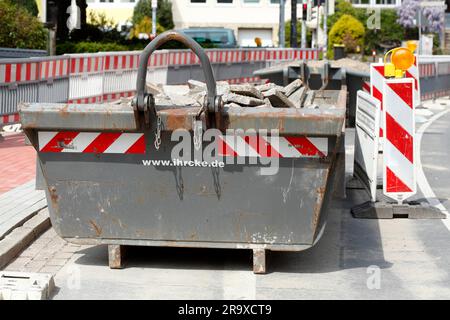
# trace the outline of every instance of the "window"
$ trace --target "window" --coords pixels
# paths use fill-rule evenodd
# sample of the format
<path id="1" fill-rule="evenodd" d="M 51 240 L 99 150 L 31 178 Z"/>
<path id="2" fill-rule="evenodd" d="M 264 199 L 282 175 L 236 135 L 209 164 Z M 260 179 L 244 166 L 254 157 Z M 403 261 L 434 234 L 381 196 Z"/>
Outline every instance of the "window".
<path id="1" fill-rule="evenodd" d="M 206 3 L 206 0 L 190 0 L 191 3 Z"/>
<path id="2" fill-rule="evenodd" d="M 113 0 L 100 0 L 101 3 L 110 2 L 108 3 L 112 3 L 115 1 Z"/>
<path id="3" fill-rule="evenodd" d="M 233 2 L 233 0 L 217 0 L 217 3 L 228 4 L 232 4 Z"/>
<path id="4" fill-rule="evenodd" d="M 354 4 L 370 4 L 370 0 L 352 0 L 351 2 Z"/>
<path id="5" fill-rule="evenodd" d="M 252 3 L 250 4 L 255 3 L 259 3 L 259 0 L 244 0 L 244 3 Z"/>

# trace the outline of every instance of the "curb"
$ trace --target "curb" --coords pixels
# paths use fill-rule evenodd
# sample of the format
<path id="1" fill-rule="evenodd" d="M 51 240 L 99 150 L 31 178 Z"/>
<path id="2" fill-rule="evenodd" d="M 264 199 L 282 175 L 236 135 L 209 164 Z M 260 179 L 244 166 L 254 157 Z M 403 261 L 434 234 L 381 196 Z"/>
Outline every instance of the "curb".
<path id="1" fill-rule="evenodd" d="M 49 217 L 48 209 L 46 208 L 41 210 L 34 216 L 23 224 L 22 226 L 15 229 L 2 240 L 0 242 L 0 269 L 4 268 L 7 265 L 22 251 L 32 242 L 52 226 Z"/>

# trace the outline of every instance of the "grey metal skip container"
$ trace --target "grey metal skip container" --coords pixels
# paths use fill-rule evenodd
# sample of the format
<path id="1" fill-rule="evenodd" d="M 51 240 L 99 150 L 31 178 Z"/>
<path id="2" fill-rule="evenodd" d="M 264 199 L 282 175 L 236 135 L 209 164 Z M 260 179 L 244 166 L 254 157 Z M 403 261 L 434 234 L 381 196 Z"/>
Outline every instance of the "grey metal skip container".
<path id="1" fill-rule="evenodd" d="M 70 105 L 66 104 L 22 104 L 20 108 L 21 121 L 25 132 L 37 151 L 46 185 L 46 192 L 52 224 L 58 234 L 69 242 L 87 244 L 108 244 L 111 268 L 121 267 L 122 245 L 224 248 L 253 249 L 254 273 L 266 273 L 265 254 L 267 250 L 299 251 L 313 246 L 319 239 L 325 226 L 326 214 L 333 204 L 334 190 L 343 191 L 342 187 L 335 188 L 335 184 L 343 183 L 343 146 L 346 90 L 325 90 L 316 94 L 319 109 L 253 108 L 225 108 L 216 91 L 216 85 L 208 58 L 196 42 L 172 30 L 155 38 L 141 54 L 136 95 L 133 104 Z M 169 40 L 181 41 L 199 56 L 205 75 L 208 92 L 202 108 L 157 108 L 152 95 L 145 93 L 145 77 L 148 58 L 155 49 Z M 204 153 L 210 148 L 220 161 L 195 162 L 194 157 L 184 151 L 179 160 L 174 158 L 174 150 L 181 145 L 173 134 L 187 132 L 192 139 L 188 144 L 193 154 Z M 275 162 L 275 172 L 264 172 Z M 205 137 L 209 132 L 215 133 L 209 141 Z"/>

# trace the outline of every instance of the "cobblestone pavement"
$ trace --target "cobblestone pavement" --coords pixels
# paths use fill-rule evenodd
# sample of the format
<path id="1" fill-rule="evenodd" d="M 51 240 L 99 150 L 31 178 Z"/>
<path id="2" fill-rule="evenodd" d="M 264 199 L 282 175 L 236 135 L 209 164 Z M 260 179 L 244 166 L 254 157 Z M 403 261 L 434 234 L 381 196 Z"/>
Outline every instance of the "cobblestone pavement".
<path id="1" fill-rule="evenodd" d="M 36 272 L 50 273 L 55 274 L 71 259 L 75 252 L 90 247 L 88 246 L 82 246 L 68 243 L 57 235 L 53 228 L 51 228 L 42 235 L 25 250 L 12 262 L 4 270 L 11 271 Z"/>

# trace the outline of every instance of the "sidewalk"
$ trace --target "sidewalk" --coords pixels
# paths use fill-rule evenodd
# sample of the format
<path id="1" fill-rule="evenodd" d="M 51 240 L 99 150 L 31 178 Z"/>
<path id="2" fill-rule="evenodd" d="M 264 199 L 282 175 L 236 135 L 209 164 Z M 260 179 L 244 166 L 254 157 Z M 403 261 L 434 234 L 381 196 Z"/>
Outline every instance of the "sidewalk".
<path id="1" fill-rule="evenodd" d="M 14 134 L 10 134 L 4 135 L 4 139 L 0 139 L 0 158 L 1 162 L 0 177 L 0 195 L 35 178 L 36 156 L 36 152 L 32 146 L 25 145 L 25 135 L 22 133 L 16 133 Z"/>

